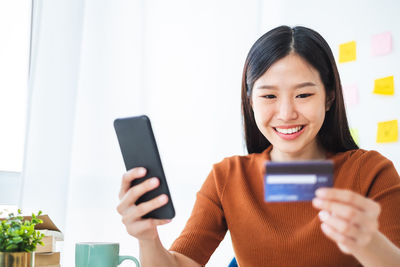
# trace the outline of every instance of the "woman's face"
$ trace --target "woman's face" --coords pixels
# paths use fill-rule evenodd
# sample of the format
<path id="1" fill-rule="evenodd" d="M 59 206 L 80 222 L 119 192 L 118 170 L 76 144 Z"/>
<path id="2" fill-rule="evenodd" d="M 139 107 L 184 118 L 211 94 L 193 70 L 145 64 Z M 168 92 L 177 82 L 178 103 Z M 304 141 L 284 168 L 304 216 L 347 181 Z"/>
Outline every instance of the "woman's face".
<path id="1" fill-rule="evenodd" d="M 320 78 L 319 72 L 300 56 L 294 53 L 290 54 L 274 63 L 254 84 L 251 98 L 257 127 L 273 146 L 271 153 L 271 159 L 279 161 L 289 160 L 314 159 L 319 158 L 324 156 L 324 152 L 319 146 L 316 137 L 324 121 L 325 113 L 327 109 L 325 88 Z"/>

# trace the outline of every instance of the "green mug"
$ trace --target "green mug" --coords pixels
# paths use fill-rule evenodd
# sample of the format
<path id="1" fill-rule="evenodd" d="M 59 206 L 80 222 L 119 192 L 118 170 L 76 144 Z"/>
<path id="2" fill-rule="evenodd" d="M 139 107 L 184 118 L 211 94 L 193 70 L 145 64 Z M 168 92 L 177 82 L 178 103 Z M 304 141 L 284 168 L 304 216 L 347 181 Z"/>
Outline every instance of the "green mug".
<path id="1" fill-rule="evenodd" d="M 137 267 L 140 267 L 139 261 L 135 258 L 131 256 L 119 256 L 119 243 L 88 242 L 82 242 L 80 243 L 76 243 L 75 250 L 75 267 L 116 267 L 120 264 L 125 260 L 130 260 L 134 261 Z"/>

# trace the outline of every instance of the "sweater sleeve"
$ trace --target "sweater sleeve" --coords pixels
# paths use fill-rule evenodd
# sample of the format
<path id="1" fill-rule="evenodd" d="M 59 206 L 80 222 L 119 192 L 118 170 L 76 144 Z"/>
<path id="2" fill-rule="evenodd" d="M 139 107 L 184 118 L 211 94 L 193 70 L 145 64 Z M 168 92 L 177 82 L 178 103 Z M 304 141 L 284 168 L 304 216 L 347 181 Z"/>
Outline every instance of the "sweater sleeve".
<path id="1" fill-rule="evenodd" d="M 180 235 L 171 246 L 170 250 L 180 253 L 192 259 L 200 264 L 205 265 L 226 234 L 227 227 L 221 203 L 221 197 L 224 186 L 225 186 L 223 181 L 226 175 L 226 171 L 218 170 L 215 165 L 214 168 L 208 176 L 197 195 L 196 201 L 190 217 L 184 229 Z"/>
<path id="2" fill-rule="evenodd" d="M 360 167 L 360 190 L 368 197 L 379 203 L 381 207 L 381 213 L 379 219 L 380 231 L 398 247 L 400 247 L 400 178 L 392 162 L 377 152 L 373 151 L 365 153 L 363 163 Z"/>

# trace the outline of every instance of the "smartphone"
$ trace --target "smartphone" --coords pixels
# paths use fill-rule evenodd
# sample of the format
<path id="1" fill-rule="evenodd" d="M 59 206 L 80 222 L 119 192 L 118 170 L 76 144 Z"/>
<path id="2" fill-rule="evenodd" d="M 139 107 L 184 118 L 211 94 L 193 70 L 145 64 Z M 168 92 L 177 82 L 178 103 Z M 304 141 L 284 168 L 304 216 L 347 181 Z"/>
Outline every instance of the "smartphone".
<path id="1" fill-rule="evenodd" d="M 321 161 L 310 161 L 288 162 L 275 162 L 267 161 L 265 165 L 264 190 L 264 198 L 266 202 L 283 202 L 306 201 L 311 201 L 315 196 L 315 191 L 321 187 L 333 187 L 333 161 L 329 160 L 323 160 Z"/>
<path id="2" fill-rule="evenodd" d="M 150 119 L 146 115 L 131 117 L 123 118 L 118 118 L 114 120 L 114 126 L 125 165 L 127 171 L 136 167 L 143 167 L 147 169 L 147 172 L 145 177 L 133 180 L 130 186 L 134 186 L 150 178 L 155 177 L 159 179 L 160 183 L 159 187 L 146 193 L 138 199 L 135 204 L 139 204 L 143 202 L 148 201 L 162 194 L 166 194 L 169 200 L 167 204 L 143 216 L 143 218 L 170 219 L 175 216 L 175 211 L 162 165 L 156 142 L 151 126 Z"/>

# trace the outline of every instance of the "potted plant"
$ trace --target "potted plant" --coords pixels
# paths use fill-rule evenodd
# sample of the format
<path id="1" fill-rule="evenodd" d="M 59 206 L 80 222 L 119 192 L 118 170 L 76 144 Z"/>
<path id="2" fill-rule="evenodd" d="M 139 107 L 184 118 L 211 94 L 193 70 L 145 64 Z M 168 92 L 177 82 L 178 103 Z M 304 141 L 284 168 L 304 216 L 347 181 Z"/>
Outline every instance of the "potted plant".
<path id="1" fill-rule="evenodd" d="M 1 221 L 0 226 L 0 267 L 34 267 L 34 252 L 36 249 L 37 243 L 43 245 L 42 239 L 45 235 L 35 230 L 35 225 L 36 225 L 44 222 L 40 219 L 36 217 L 42 214 L 40 210 L 36 216 L 33 212 L 31 220 L 25 220 L 19 209 L 16 217 L 13 213 L 8 214 L 8 218 Z"/>

